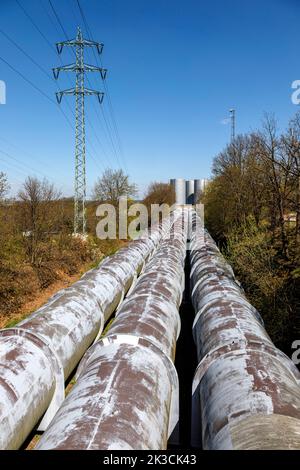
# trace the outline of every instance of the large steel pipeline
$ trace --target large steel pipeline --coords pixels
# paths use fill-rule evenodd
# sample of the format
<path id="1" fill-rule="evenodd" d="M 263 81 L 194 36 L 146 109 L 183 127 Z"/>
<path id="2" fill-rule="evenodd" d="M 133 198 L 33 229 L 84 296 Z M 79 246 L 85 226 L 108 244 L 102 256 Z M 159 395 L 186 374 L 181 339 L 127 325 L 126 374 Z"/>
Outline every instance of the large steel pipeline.
<path id="1" fill-rule="evenodd" d="M 180 319 L 178 311 L 184 287 L 184 264 L 186 249 L 187 225 L 182 222 L 187 212 L 179 210 L 180 216 L 176 217 L 170 236 L 163 240 L 130 293 L 117 312 L 116 317 L 106 337 L 96 343 L 89 349 L 80 365 L 78 380 L 37 445 L 36 449 L 95 449 L 166 449 L 168 439 L 178 420 L 178 377 L 173 363 L 176 342 L 180 329 Z"/>
<path id="2" fill-rule="evenodd" d="M 64 399 L 65 382 L 91 344 L 101 332 L 106 321 L 122 301 L 125 294 L 133 286 L 147 259 L 152 255 L 165 233 L 167 233 L 172 223 L 171 218 L 165 218 L 162 223 L 152 230 L 149 236 L 132 242 L 112 256 L 107 258 L 96 268 L 86 273 L 78 282 L 54 295 L 45 305 L 15 327 L 0 331 L 0 449 L 18 449 L 43 416 L 42 420 L 39 424 L 39 430 L 45 430 Z"/>
<path id="3" fill-rule="evenodd" d="M 193 386 L 193 403 L 192 444 L 199 447 L 202 443 L 204 449 L 300 449 L 300 373 L 291 360 L 274 346 L 265 329 L 259 313 L 247 300 L 242 289 L 235 279 L 233 272 L 219 251 L 215 243 L 206 230 L 192 231 L 191 250 L 191 271 L 192 299 L 196 314 L 193 329 L 199 363 L 195 374 Z M 193 225 L 198 221 L 198 216 L 193 212 Z"/>

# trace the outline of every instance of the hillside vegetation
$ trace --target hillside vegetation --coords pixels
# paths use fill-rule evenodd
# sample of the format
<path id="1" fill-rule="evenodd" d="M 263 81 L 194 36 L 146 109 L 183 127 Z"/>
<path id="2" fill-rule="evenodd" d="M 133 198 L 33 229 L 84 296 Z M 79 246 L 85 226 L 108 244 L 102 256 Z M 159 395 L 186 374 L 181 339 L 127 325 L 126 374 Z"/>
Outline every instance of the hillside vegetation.
<path id="1" fill-rule="evenodd" d="M 87 217 L 88 235 L 86 240 L 73 236 L 73 199 L 63 199 L 52 184 L 45 180 L 41 181 L 31 177 L 27 178 L 22 189 L 15 200 L 5 200 L 5 196 L 8 186 L 5 175 L 1 174 L 2 190 L 0 198 L 0 322 L 2 326 L 22 314 L 25 304 L 40 297 L 44 299 L 43 292 L 52 285 L 61 285 L 60 280 L 64 281 L 63 286 L 75 280 L 84 271 L 98 264 L 103 257 L 116 251 L 124 242 L 117 240 L 98 240 L 95 229 L 97 221 L 95 214 L 97 204 L 92 202 L 87 205 Z"/>
<path id="2" fill-rule="evenodd" d="M 87 228 L 87 235 L 84 239 L 73 235 L 74 202 L 72 198 L 63 198 L 54 185 L 45 180 L 40 180 L 34 177 L 28 177 L 15 199 L 7 199 L 9 185 L 5 173 L 0 173 L 0 327 L 12 325 L 47 301 L 49 296 L 78 279 L 83 272 L 97 265 L 104 256 L 110 255 L 126 244 L 126 240 L 112 239 L 99 239 L 96 235 L 96 226 L 100 219 L 96 215 L 96 210 L 100 202 L 110 203 L 115 207 L 117 216 L 116 222 L 118 227 L 118 200 L 124 195 L 128 197 L 128 207 L 135 201 L 131 198 L 136 194 L 136 185 L 130 182 L 129 177 L 121 170 L 107 169 L 96 181 L 93 193 L 94 201 L 87 202 L 86 208 Z M 155 182 L 149 186 L 144 202 L 150 211 L 151 202 L 161 203 L 174 201 L 174 196 L 169 185 Z M 133 219 L 126 214 L 128 224 Z"/>
<path id="3" fill-rule="evenodd" d="M 291 120 L 286 132 L 279 135 L 274 117 L 266 115 L 261 130 L 247 135 L 240 135 L 215 158 L 213 164 L 213 177 L 207 189 L 204 197 L 206 225 L 231 263 L 250 300 L 262 314 L 268 332 L 276 345 L 290 355 L 292 342 L 300 337 L 300 212 L 300 113 Z"/>

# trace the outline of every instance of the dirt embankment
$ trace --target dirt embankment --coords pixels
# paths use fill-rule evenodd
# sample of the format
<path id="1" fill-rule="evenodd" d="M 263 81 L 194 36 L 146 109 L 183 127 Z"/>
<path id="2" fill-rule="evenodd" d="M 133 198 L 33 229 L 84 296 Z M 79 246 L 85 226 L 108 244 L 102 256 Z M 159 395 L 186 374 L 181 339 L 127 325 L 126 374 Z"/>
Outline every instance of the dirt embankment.
<path id="1" fill-rule="evenodd" d="M 0 315 L 0 329 L 13 326 L 46 303 L 50 297 L 60 290 L 65 288 L 69 286 L 78 280 L 79 280 L 83 273 L 90 269 L 92 266 L 91 262 L 84 264 L 76 274 L 70 275 L 64 272 L 59 272 L 59 279 L 51 284 L 50 286 L 37 292 L 31 296 L 29 300 L 24 302 L 21 307 L 9 313 L 10 314 Z"/>
<path id="2" fill-rule="evenodd" d="M 0 329 L 13 326 L 46 303 L 51 296 L 75 282 L 88 270 L 97 265 L 104 257 L 112 254 L 126 243 L 119 240 L 96 240 L 90 237 L 84 242 L 72 237 L 65 237 L 61 239 L 55 237 L 49 241 L 39 245 L 39 256 L 34 264 L 30 263 L 23 244 L 14 240 L 7 246 L 2 247 L 3 255 L 0 259 Z M 0 256 L 1 254 L 1 243 L 0 245 Z"/>

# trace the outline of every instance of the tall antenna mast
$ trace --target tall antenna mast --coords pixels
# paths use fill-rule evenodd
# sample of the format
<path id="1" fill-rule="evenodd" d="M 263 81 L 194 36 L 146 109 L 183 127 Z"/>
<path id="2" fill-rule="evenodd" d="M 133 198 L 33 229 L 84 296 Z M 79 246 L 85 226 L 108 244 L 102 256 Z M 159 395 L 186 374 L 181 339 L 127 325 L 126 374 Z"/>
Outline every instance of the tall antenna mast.
<path id="1" fill-rule="evenodd" d="M 61 54 L 64 46 L 75 48 L 76 63 L 74 64 L 53 68 L 54 79 L 58 79 L 60 71 L 76 72 L 76 84 L 75 88 L 69 89 L 56 93 L 58 103 L 61 103 L 63 95 L 75 95 L 76 99 L 76 123 L 75 128 L 76 132 L 75 139 L 75 182 L 74 205 L 74 233 L 85 235 L 86 231 L 86 216 L 85 212 L 86 192 L 86 149 L 85 126 L 85 95 L 97 95 L 100 105 L 103 101 L 104 93 L 98 91 L 85 88 L 85 72 L 100 72 L 103 81 L 106 77 L 107 70 L 102 68 L 84 64 L 84 47 L 96 47 L 99 55 L 103 52 L 103 44 L 93 41 L 84 39 L 80 28 L 78 27 L 76 39 L 62 42 L 56 44 L 58 54 Z"/>
<path id="2" fill-rule="evenodd" d="M 235 113 L 235 109 L 230 109 L 231 119 L 231 142 L 234 142 L 235 138 L 235 119 L 236 121 Z"/>

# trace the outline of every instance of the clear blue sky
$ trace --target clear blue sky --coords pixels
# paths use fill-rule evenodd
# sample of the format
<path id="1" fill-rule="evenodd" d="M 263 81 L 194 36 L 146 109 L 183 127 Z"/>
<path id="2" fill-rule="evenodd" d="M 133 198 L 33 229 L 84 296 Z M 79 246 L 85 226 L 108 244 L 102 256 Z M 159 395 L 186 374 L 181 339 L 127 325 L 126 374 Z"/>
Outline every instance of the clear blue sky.
<path id="1" fill-rule="evenodd" d="M 298 108 L 291 103 L 291 82 L 300 78 L 299 42 L 300 1 L 294 0 L 80 0 L 94 38 L 104 43 L 103 63 L 108 69 L 107 83 L 124 151 L 122 156 L 112 131 L 116 153 L 107 132 L 96 98 L 88 98 L 87 112 L 95 130 L 87 123 L 88 142 L 87 171 L 89 191 L 103 167 L 118 167 L 120 160 L 142 192 L 151 180 L 167 181 L 170 177 L 209 177 L 212 158 L 228 143 L 231 127 L 220 122 L 227 117 L 229 108 L 235 107 L 237 111 L 237 132 L 246 132 L 259 126 L 264 112 L 275 112 L 282 129 Z M 11 157 L 0 152 L 0 170 L 7 172 L 13 191 L 17 190 L 27 174 L 45 175 L 68 195 L 73 194 L 74 138 L 73 132 L 58 107 L 34 89 L 0 60 L 0 80 L 5 80 L 7 87 L 7 105 L 0 105 L 0 150 L 8 153 Z M 18 44 L 47 72 L 61 63 L 56 53 L 34 27 L 14 0 L 0 0 L 0 29 Z M 56 84 L 0 33 L 0 55 L 50 97 L 55 100 Z M 48 0 L 19 0 L 50 43 L 66 39 L 54 15 Z M 75 37 L 77 25 L 84 26 L 75 0 L 51 0 L 70 38 Z M 66 97 L 62 107 L 73 123 L 74 119 L 66 102 L 74 109 L 74 97 Z M 59 80 L 60 88 L 70 88 L 70 79 L 62 75 Z M 63 64 L 71 63 L 75 57 L 67 51 L 62 54 Z M 97 76 L 90 78 L 93 87 L 103 90 L 103 85 Z M 111 120 L 106 98 L 103 107 L 105 118 Z M 95 63 L 94 56 L 87 52 L 86 63 Z"/>

